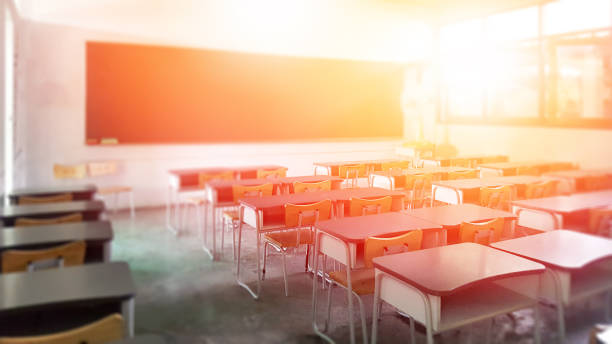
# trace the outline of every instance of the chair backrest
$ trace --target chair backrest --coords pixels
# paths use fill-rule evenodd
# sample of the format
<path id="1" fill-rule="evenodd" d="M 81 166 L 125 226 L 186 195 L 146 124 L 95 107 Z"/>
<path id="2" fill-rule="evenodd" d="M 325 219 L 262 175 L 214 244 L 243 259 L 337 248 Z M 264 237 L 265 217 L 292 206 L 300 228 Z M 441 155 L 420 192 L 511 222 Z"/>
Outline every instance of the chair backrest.
<path id="1" fill-rule="evenodd" d="M 286 227 L 291 228 L 313 225 L 319 221 L 327 220 L 331 218 L 331 214 L 332 204 L 331 200 L 327 199 L 315 203 L 299 205 L 289 203 L 285 204 L 285 223 Z"/>
<path id="2" fill-rule="evenodd" d="M 15 219 L 15 227 L 36 226 L 45 225 L 49 225 L 65 223 L 81 222 L 83 221 L 83 217 L 82 213 L 73 213 L 66 215 L 57 217 L 49 218 L 37 218 L 19 217 Z"/>
<path id="3" fill-rule="evenodd" d="M 53 169 L 55 179 L 82 179 L 86 177 L 87 173 L 86 164 L 68 165 L 54 164 Z"/>
<path id="4" fill-rule="evenodd" d="M 462 167 L 469 168 L 473 166 L 471 166 L 471 162 L 469 159 L 463 158 L 455 158 L 450 160 L 450 166 L 453 167 Z"/>
<path id="5" fill-rule="evenodd" d="M 503 186 L 485 187 L 480 188 L 480 205 L 486 207 L 495 209 L 506 210 L 510 210 L 510 204 L 513 199 L 514 190 L 511 185 L 501 185 Z"/>
<path id="6" fill-rule="evenodd" d="M 69 202 L 73 200 L 73 195 L 70 193 L 61 194 L 49 196 L 22 196 L 18 197 L 17 204 L 21 205 L 34 204 L 43 204 L 50 203 L 65 202 Z"/>
<path id="7" fill-rule="evenodd" d="M 517 169 L 517 175 L 540 176 L 538 175 L 541 175 L 540 170 L 538 167 L 532 166 L 522 166 Z"/>
<path id="8" fill-rule="evenodd" d="M 286 177 L 286 173 L 287 169 L 285 168 L 277 168 L 279 169 L 269 170 L 257 170 L 257 178 L 279 178 Z"/>
<path id="9" fill-rule="evenodd" d="M 268 184 L 263 184 L 259 185 L 251 186 L 238 185 L 236 184 L 232 186 L 233 200 L 236 204 L 240 199 L 248 197 L 252 197 L 271 196 L 273 193 L 274 185 L 270 183 L 266 183 Z"/>
<path id="10" fill-rule="evenodd" d="M 525 191 L 525 199 L 541 198 L 554 196 L 558 193 L 556 192 L 557 188 L 558 181 L 554 180 L 550 180 L 546 181 L 527 184 Z"/>
<path id="11" fill-rule="evenodd" d="M 448 172 L 448 176 L 447 178 L 448 180 L 467 179 L 473 179 L 478 178 L 478 171 L 476 170 L 467 170 L 465 171 L 454 171 Z"/>
<path id="12" fill-rule="evenodd" d="M 359 216 L 371 214 L 385 213 L 391 211 L 392 199 L 391 195 L 375 199 L 350 198 L 350 210 L 349 212 L 350 216 Z"/>
<path id="13" fill-rule="evenodd" d="M 343 165 L 339 166 L 339 176 L 342 178 L 349 179 L 353 179 L 367 177 L 367 172 L 366 165 L 364 164 L 357 164 L 355 165 Z"/>
<path id="14" fill-rule="evenodd" d="M 86 245 L 84 241 L 78 241 L 50 248 L 37 250 L 8 250 L 2 253 L 2 273 L 27 271 L 30 264 L 39 261 L 58 259 L 62 260 L 64 266 L 70 266 L 83 264 L 84 261 Z"/>
<path id="15" fill-rule="evenodd" d="M 591 176 L 584 179 L 584 191 L 594 191 L 604 189 L 608 187 L 609 185 L 609 177 L 607 176 Z"/>
<path id="16" fill-rule="evenodd" d="M 370 237 L 366 239 L 364 247 L 364 266 L 368 268 L 373 268 L 372 259 L 384 255 L 389 252 L 394 248 L 398 248 L 391 253 L 395 253 L 413 251 L 421 249 L 423 234 L 422 230 L 414 230 L 398 236 L 385 238 L 377 237 Z"/>
<path id="17" fill-rule="evenodd" d="M 232 180 L 234 179 L 234 175 L 233 171 L 227 171 L 225 172 L 213 174 L 207 173 L 200 173 L 198 176 L 198 184 L 200 188 L 204 188 L 209 181 L 216 180 Z"/>
<path id="18" fill-rule="evenodd" d="M 383 171 L 398 170 L 408 169 L 410 166 L 411 161 L 394 161 L 392 162 L 385 162 L 381 163 L 381 170 Z"/>
<path id="19" fill-rule="evenodd" d="M 87 165 L 89 176 L 94 177 L 113 175 L 117 174 L 118 169 L 117 162 L 113 161 L 104 161 L 100 162 L 89 162 Z"/>
<path id="20" fill-rule="evenodd" d="M 429 195 L 431 188 L 432 184 L 433 176 L 432 174 L 414 174 L 410 175 L 406 175 L 405 189 L 411 192 L 407 196 L 408 202 L 411 208 L 422 207 L 424 204 L 426 196 Z"/>
<path id="21" fill-rule="evenodd" d="M 503 232 L 504 226 L 504 218 L 496 218 L 492 220 L 484 222 L 462 222 L 459 229 L 459 242 L 474 242 L 487 245 L 492 242 L 499 241 Z"/>
<path id="22" fill-rule="evenodd" d="M 331 180 L 324 180 L 326 181 L 314 182 L 297 182 L 297 181 L 293 183 L 293 187 L 294 193 L 299 193 L 319 191 L 327 191 L 331 190 L 331 186 L 332 184 Z"/>
<path id="23" fill-rule="evenodd" d="M 90 324 L 70 330 L 52 334 L 23 337 L 0 337 L 0 344 L 103 344 L 119 340 L 124 337 L 124 322 L 123 317 L 119 314 L 112 314 Z"/>

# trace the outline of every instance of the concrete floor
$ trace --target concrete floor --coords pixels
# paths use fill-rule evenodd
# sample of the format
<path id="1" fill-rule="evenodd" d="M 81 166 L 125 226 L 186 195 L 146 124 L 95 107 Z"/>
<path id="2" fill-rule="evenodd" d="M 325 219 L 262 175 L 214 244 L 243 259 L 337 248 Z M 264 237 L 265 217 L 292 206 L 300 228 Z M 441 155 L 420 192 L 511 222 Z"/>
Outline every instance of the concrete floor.
<path id="1" fill-rule="evenodd" d="M 195 233 L 195 223 L 190 226 L 190 232 L 176 237 L 165 228 L 165 209 L 139 209 L 133 221 L 125 211 L 110 215 L 114 227 L 115 237 L 112 247 L 112 260 L 128 261 L 137 287 L 136 310 L 136 334 L 153 333 L 164 337 L 168 343 L 324 343 L 313 331 L 311 323 L 312 289 L 312 277 L 304 272 L 304 255 L 289 256 L 288 263 L 290 297 L 284 297 L 280 255 L 270 255 L 268 274 L 263 284 L 261 299 L 256 301 L 236 283 L 231 255 L 231 234 L 226 237 L 225 255 L 221 261 L 213 263 L 200 247 L 199 240 Z M 589 303 L 570 308 L 567 313 L 568 343 L 587 343 L 589 330 L 596 322 L 603 322 L 602 299 L 595 299 Z M 506 315 L 495 318 L 492 330 L 492 343 L 533 343 L 533 320 L 531 309 L 514 313 L 518 323 L 514 327 Z M 401 317 L 390 307 L 385 306 L 379 328 L 379 343 L 410 342 L 408 321 Z M 348 343 L 346 292 L 336 287 L 333 294 L 332 321 L 329 335 L 338 343 Z M 468 330 L 472 330 L 471 343 L 485 343 L 486 321 L 458 331 L 451 331 L 436 337 L 436 343 L 469 343 Z M 556 311 L 543 305 L 541 328 L 543 343 L 556 343 Z M 244 261 L 255 262 L 255 235 L 251 232 L 246 235 Z M 371 315 L 372 297 L 365 297 L 366 312 Z M 252 263 L 245 271 L 255 278 L 255 267 Z M 361 342 L 361 330 L 356 319 L 357 343 Z M 417 343 L 425 343 L 423 331 L 417 333 Z M 321 293 L 320 304 L 325 305 L 325 296 Z M 368 334 L 372 320 L 368 315 Z"/>

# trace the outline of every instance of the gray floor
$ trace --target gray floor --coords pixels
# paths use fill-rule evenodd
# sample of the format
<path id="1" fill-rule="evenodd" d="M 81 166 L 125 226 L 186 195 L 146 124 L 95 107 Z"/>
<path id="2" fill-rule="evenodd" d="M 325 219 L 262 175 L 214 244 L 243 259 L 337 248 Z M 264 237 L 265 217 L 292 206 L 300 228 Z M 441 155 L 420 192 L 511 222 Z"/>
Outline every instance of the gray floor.
<path id="1" fill-rule="evenodd" d="M 201 249 L 195 231 L 195 223 L 190 225 L 190 232 L 175 236 L 165 229 L 165 210 L 161 209 L 138 209 L 135 220 L 130 220 L 128 212 L 109 215 L 115 230 L 112 259 L 129 262 L 138 290 L 136 302 L 136 334 L 151 333 L 162 335 L 168 343 L 324 343 L 314 332 L 311 324 L 312 276 L 304 273 L 303 254 L 290 256 L 288 261 L 290 297 L 284 297 L 280 255 L 270 255 L 268 271 L 260 300 L 253 300 L 249 294 L 236 284 L 231 254 L 231 234 L 226 237 L 225 255 L 221 261 L 213 263 Z M 496 317 L 492 329 L 492 343 L 533 343 L 533 320 L 531 309 L 515 313 L 516 326 L 505 316 Z M 603 320 L 602 298 L 568 309 L 568 343 L 587 343 L 590 326 Z M 387 306 L 383 310 L 379 333 L 380 343 L 410 342 L 408 322 Z M 336 287 L 334 291 L 330 336 L 338 343 L 348 343 L 348 325 L 346 311 L 346 292 Z M 470 343 L 468 334 L 472 332 L 471 343 L 485 342 L 486 322 L 476 324 L 460 331 L 450 331 L 436 338 L 437 343 Z M 544 343 L 556 343 L 556 318 L 554 309 L 543 306 L 541 328 Z M 244 257 L 246 261 L 255 261 L 254 234 L 247 232 Z M 366 311 L 371 314 L 372 297 L 365 297 Z M 356 317 L 357 342 L 361 343 L 360 328 Z M 425 343 L 422 332 L 417 332 L 417 343 Z M 255 268 L 253 263 L 247 270 L 254 278 Z M 368 334 L 372 321 L 368 316 Z M 325 298 L 321 295 L 321 303 L 325 304 Z"/>

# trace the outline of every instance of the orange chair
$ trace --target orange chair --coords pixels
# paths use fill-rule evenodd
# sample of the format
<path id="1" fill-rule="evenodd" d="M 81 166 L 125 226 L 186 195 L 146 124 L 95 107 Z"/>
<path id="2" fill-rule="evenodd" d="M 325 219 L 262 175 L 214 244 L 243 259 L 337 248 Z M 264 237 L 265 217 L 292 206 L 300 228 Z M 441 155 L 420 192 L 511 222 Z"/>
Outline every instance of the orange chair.
<path id="1" fill-rule="evenodd" d="M 14 227 L 36 226 L 49 225 L 65 223 L 83 222 L 83 215 L 80 213 L 73 213 L 66 215 L 57 217 L 49 218 L 39 218 L 19 217 L 15 219 Z"/>
<path id="2" fill-rule="evenodd" d="M 355 295 L 359 303 L 361 318 L 362 335 L 366 344 L 368 338 L 366 322 L 366 314 L 363 302 L 361 297 L 365 295 L 369 295 L 374 293 L 375 283 L 375 277 L 372 259 L 388 254 L 413 251 L 421 249 L 423 234 L 422 230 L 415 230 L 404 234 L 393 237 L 370 237 L 366 239 L 364 247 L 364 268 L 359 268 L 355 269 L 351 267 L 350 257 L 346 257 L 345 261 L 340 262 L 346 266 L 346 270 L 334 271 L 329 273 L 330 285 L 328 289 L 328 301 L 327 310 L 328 318 L 326 323 L 329 322 L 329 316 L 331 308 L 331 300 L 332 290 L 334 286 L 339 286 L 347 291 L 347 295 L 350 301 L 348 318 L 351 323 L 349 327 L 352 339 L 354 339 L 354 331 L 352 307 L 352 296 Z M 339 240 L 323 233 L 319 240 L 325 242 Z M 325 257 L 328 251 L 325 244 L 321 245 L 317 249 Z M 316 303 L 313 309 L 316 315 Z M 317 259 L 316 253 L 313 259 Z M 316 316 L 314 320 L 316 324 Z"/>
<path id="3" fill-rule="evenodd" d="M 38 264 L 43 262 L 47 265 L 59 267 L 68 266 L 81 265 L 84 261 L 86 245 L 84 241 L 78 241 L 50 248 L 37 250 L 8 250 L 2 253 L 2 273 L 26 271 L 32 271 L 38 268 Z"/>
<path id="4" fill-rule="evenodd" d="M 391 196 L 387 196 L 376 199 L 371 199 L 351 198 L 350 203 L 349 216 L 361 216 L 371 214 L 376 214 L 390 212 L 391 210 L 392 200 Z"/>
<path id="5" fill-rule="evenodd" d="M 501 185 L 503 186 L 489 187 L 482 187 L 480 190 L 480 205 L 485 207 L 502 210 L 509 211 L 512 200 L 514 200 L 514 190 L 513 186 L 509 185 Z"/>
<path id="6" fill-rule="evenodd" d="M 131 186 L 121 185 L 109 185 L 111 186 L 99 187 L 97 191 L 97 196 L 103 198 L 106 196 L 113 196 L 114 202 L 113 208 L 115 213 L 118 207 L 118 196 L 121 194 L 126 194 L 128 198 L 130 210 L 130 214 L 133 219 L 135 215 L 134 194 Z M 87 164 L 90 177 L 100 177 L 113 176 L 117 174 L 118 170 L 117 162 L 113 161 L 106 161 L 102 162 L 91 162 Z"/>
<path id="7" fill-rule="evenodd" d="M 554 180 L 545 181 L 541 182 L 527 184 L 525 191 L 525 198 L 528 199 L 550 197 L 555 196 L 557 192 L 556 193 L 557 185 L 558 181 Z"/>
<path id="8" fill-rule="evenodd" d="M 400 170 L 402 170 L 410 168 L 411 161 L 394 161 L 392 162 L 385 162 L 381 163 L 381 171 Z"/>
<path id="9" fill-rule="evenodd" d="M 277 168 L 279 169 L 271 170 L 257 170 L 257 177 L 258 179 L 263 178 L 279 178 L 286 177 L 286 173 L 287 169 L 285 168 Z"/>
<path id="10" fill-rule="evenodd" d="M 339 166 L 339 176 L 345 179 L 347 187 L 349 185 L 351 187 L 358 187 L 358 179 L 368 177 L 368 172 L 365 164 L 358 164 L 356 165 L 343 165 Z"/>
<path id="11" fill-rule="evenodd" d="M 221 254 L 223 251 L 226 224 L 231 224 L 233 243 L 232 241 L 234 260 L 236 257 L 236 230 L 239 224 L 239 212 L 236 208 L 240 199 L 248 197 L 254 197 L 271 196 L 273 193 L 274 185 L 270 183 L 265 184 L 250 186 L 238 185 L 236 184 L 232 186 L 233 201 L 235 208 L 223 211 L 223 220 L 221 238 Z"/>
<path id="12" fill-rule="evenodd" d="M 297 181 L 293 183 L 293 187 L 294 193 L 314 192 L 317 191 L 327 191 L 331 190 L 331 186 L 332 184 L 331 180 L 326 180 L 319 182 L 297 182 Z"/>
<path id="13" fill-rule="evenodd" d="M 427 202 L 431 202 L 431 196 L 432 182 L 433 176 L 430 174 L 415 174 L 411 175 L 407 175 L 406 178 L 404 191 L 406 191 L 407 195 L 407 206 L 411 209 L 419 208 L 424 207 Z"/>
<path id="14" fill-rule="evenodd" d="M 609 208 L 593 209 L 589 210 L 589 225 L 588 229 L 589 233 L 603 236 L 612 237 L 612 207 L 607 207 Z"/>
<path id="15" fill-rule="evenodd" d="M 463 158 L 454 158 L 450 160 L 450 166 L 453 167 L 460 167 L 469 168 L 473 166 L 471 166 L 471 162 L 469 159 Z"/>
<path id="16" fill-rule="evenodd" d="M 448 172 L 447 180 L 468 179 L 474 179 L 479 177 L 478 175 L 478 171 L 476 170 L 468 170 L 464 171 L 454 171 Z"/>
<path id="17" fill-rule="evenodd" d="M 584 191 L 595 191 L 605 189 L 609 186 L 609 177 L 604 175 L 600 176 L 594 176 L 588 177 L 584 179 Z"/>
<path id="18" fill-rule="evenodd" d="M 498 218 L 484 222 L 462 222 L 459 229 L 459 242 L 473 242 L 486 245 L 500 240 L 502 236 L 505 222 L 503 218 Z"/>
<path id="19" fill-rule="evenodd" d="M 235 179 L 233 171 L 228 171 L 224 172 L 215 174 L 207 173 L 200 173 L 198 176 L 198 183 L 200 188 L 205 188 L 207 183 L 210 181 L 217 180 L 233 180 Z"/>
<path id="20" fill-rule="evenodd" d="M 532 166 L 522 166 L 517 168 L 517 175 L 540 176 L 541 174 L 540 170 L 538 167 Z"/>
<path id="21" fill-rule="evenodd" d="M 50 196 L 22 196 L 18 197 L 17 203 L 18 205 L 35 204 L 43 204 L 61 202 L 69 202 L 73 200 L 73 195 L 70 193 L 61 194 Z"/>
<path id="22" fill-rule="evenodd" d="M 85 164 L 69 165 L 54 164 L 53 168 L 54 178 L 57 179 L 84 179 L 87 175 L 87 168 Z"/>
<path id="23" fill-rule="evenodd" d="M 123 317 L 119 314 L 112 314 L 90 324 L 74 329 L 57 333 L 51 334 L 23 337 L 0 337 L 0 344 L 92 344 L 103 344 L 121 340 L 124 336 L 124 322 Z"/>
<path id="24" fill-rule="evenodd" d="M 286 251 L 303 245 L 307 246 L 305 265 L 305 271 L 308 271 L 308 267 L 310 248 L 313 243 L 313 232 L 312 228 L 318 221 L 322 221 L 330 219 L 332 214 L 332 204 L 331 200 L 324 200 L 319 202 L 303 205 L 285 204 L 285 224 L 286 230 L 269 233 L 264 235 L 264 255 L 263 276 L 265 276 L 266 267 L 267 249 L 269 245 L 281 253 L 283 262 L 283 274 L 285 290 L 285 295 L 288 296 L 288 285 L 286 263 Z"/>

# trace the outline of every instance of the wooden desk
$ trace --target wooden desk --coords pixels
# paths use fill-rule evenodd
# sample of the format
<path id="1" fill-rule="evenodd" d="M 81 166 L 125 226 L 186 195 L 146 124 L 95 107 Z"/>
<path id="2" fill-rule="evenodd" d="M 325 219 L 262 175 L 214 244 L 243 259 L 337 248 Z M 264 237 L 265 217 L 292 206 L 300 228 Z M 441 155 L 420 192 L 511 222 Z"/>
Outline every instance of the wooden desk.
<path id="1" fill-rule="evenodd" d="M 606 168 L 602 169 L 573 170 L 560 171 L 545 173 L 543 176 L 562 180 L 567 182 L 570 186 L 570 190 L 573 192 L 582 192 L 587 191 L 585 188 L 585 183 L 586 179 L 596 177 L 606 177 L 609 179 L 610 185 L 608 185 L 612 187 L 612 168 Z"/>
<path id="2" fill-rule="evenodd" d="M 535 161 L 524 161 L 522 162 L 508 162 L 490 163 L 480 164 L 479 168 L 481 171 L 481 176 L 495 175 L 502 176 L 509 176 L 518 175 L 518 168 L 537 168 L 540 175 L 551 171 L 568 170 L 574 169 L 574 164 L 567 162 L 557 162 Z"/>
<path id="3" fill-rule="evenodd" d="M 406 175 L 428 174 L 433 174 L 433 180 L 447 180 L 449 172 L 457 172 L 470 171 L 475 170 L 470 168 L 456 167 L 427 167 L 425 168 L 413 168 L 405 170 L 378 171 L 371 173 L 370 177 L 371 181 L 370 184 L 374 187 L 381 187 L 389 189 L 395 189 L 404 188 L 405 186 Z"/>
<path id="4" fill-rule="evenodd" d="M 203 187 L 199 185 L 199 178 L 200 174 L 220 174 L 225 172 L 232 171 L 234 175 L 235 179 L 247 179 L 256 178 L 258 170 L 274 170 L 282 168 L 286 169 L 286 167 L 275 165 L 260 165 L 256 166 L 215 167 L 179 169 L 168 170 L 168 193 L 166 205 L 166 227 L 175 234 L 178 234 L 179 228 L 179 216 L 181 204 L 179 195 L 183 193 L 198 192 L 203 192 Z"/>
<path id="5" fill-rule="evenodd" d="M 452 166 L 455 162 L 460 161 L 466 160 L 470 162 L 470 166 L 476 167 L 476 165 L 484 163 L 486 160 L 488 163 L 507 162 L 508 160 L 508 156 L 500 155 L 473 155 L 469 156 L 449 157 L 431 157 L 419 159 L 423 162 L 423 166 L 432 166 L 447 167 Z"/>
<path id="6" fill-rule="evenodd" d="M 11 273 L 0 275 L 0 331 L 0 335 L 11 334 L 5 332 L 12 332 L 11 318 L 17 313 L 44 312 L 51 314 L 59 314 L 64 307 L 83 305 L 96 305 L 100 307 L 111 305 L 122 312 L 126 325 L 126 333 L 131 337 L 134 332 L 134 299 L 136 291 L 128 265 L 124 262 L 92 264 L 86 265 L 19 273 Z M 21 322 L 20 326 L 28 325 Z"/>
<path id="7" fill-rule="evenodd" d="M 316 176 L 319 168 L 325 170 L 326 174 L 332 176 L 339 176 L 339 170 L 340 166 L 345 166 L 356 165 L 361 164 L 366 165 L 366 173 L 368 174 L 374 171 L 381 171 L 383 163 L 404 162 L 408 162 L 411 160 L 399 159 L 375 159 L 371 160 L 348 161 L 332 162 L 314 162 L 313 164 L 315 167 L 314 172 Z"/>
<path id="8" fill-rule="evenodd" d="M 92 184 L 87 184 L 85 185 L 73 185 L 67 186 L 45 187 L 40 187 L 38 188 L 34 187 L 22 188 L 13 190 L 8 196 L 11 204 L 17 204 L 18 198 L 22 196 L 34 196 L 43 197 L 69 193 L 73 195 L 73 200 L 92 200 L 97 190 L 96 186 Z"/>
<path id="9" fill-rule="evenodd" d="M 471 204 L 460 204 L 458 205 L 449 205 L 436 207 L 405 210 L 403 213 L 426 220 L 427 221 L 441 225 L 444 229 L 442 239 L 438 242 L 443 245 L 448 244 L 448 230 L 458 231 L 460 224 L 464 222 L 488 221 L 497 218 L 505 218 L 506 233 L 512 231 L 511 221 L 517 217 L 512 213 Z"/>
<path id="10" fill-rule="evenodd" d="M 392 211 L 398 211 L 403 209 L 404 193 L 378 188 L 355 188 L 295 194 L 245 198 L 240 200 L 240 224 L 238 230 L 237 266 L 236 274 L 238 284 L 246 289 L 257 300 L 261 289 L 261 254 L 260 250 L 262 234 L 269 231 L 284 229 L 284 205 L 288 203 L 297 204 L 304 204 L 313 203 L 328 199 L 336 205 L 337 213 L 343 216 L 345 207 L 348 210 L 344 205 L 349 203 L 351 198 L 378 198 L 388 196 L 392 196 Z M 257 242 L 256 258 L 257 262 L 257 292 L 255 292 L 240 279 L 241 242 L 243 224 L 256 228 Z"/>
<path id="11" fill-rule="evenodd" d="M 73 241 L 82 240 L 86 242 L 86 251 L 85 262 L 106 262 L 110 261 L 111 251 L 111 242 L 113 238 L 113 232 L 111 223 L 107 221 L 87 221 L 89 222 L 70 223 L 55 225 L 24 227 L 5 227 L 0 230 L 0 264 L 2 252 L 13 249 L 39 249 L 59 245 Z"/>
<path id="12" fill-rule="evenodd" d="M 0 207 L 0 220 L 2 220 L 4 226 L 13 226 L 16 219 L 20 217 L 43 218 L 57 217 L 74 213 L 82 213 L 84 221 L 95 221 L 99 220 L 100 215 L 105 209 L 104 203 L 100 201 L 74 201 L 72 202 L 66 202 L 42 204 L 20 205 L 12 205 Z"/>
<path id="13" fill-rule="evenodd" d="M 544 271 L 544 265 L 485 246 L 473 243 L 459 244 L 373 258 L 375 270 L 375 286 L 372 342 L 376 343 L 378 317 L 378 305 L 382 300 L 407 314 L 426 327 L 427 344 L 433 343 L 433 334 L 462 326 L 467 324 L 532 306 L 537 310 L 537 300 L 540 276 Z M 536 343 L 539 342 L 539 334 L 536 330 Z M 536 310 L 536 328 L 537 330 L 538 314 Z"/>
<path id="14" fill-rule="evenodd" d="M 569 228 L 581 230 L 585 228 L 588 221 L 588 211 L 591 209 L 604 207 L 612 205 L 612 190 L 601 191 L 575 194 L 568 196 L 558 196 L 545 198 L 526 200 L 512 201 L 513 211 L 519 218 L 519 225 L 523 225 L 529 227 L 542 230 L 546 230 L 564 228 Z"/>
<path id="15" fill-rule="evenodd" d="M 563 341 L 565 332 L 564 315 L 563 307 L 581 299 L 612 290 L 612 240 L 566 230 L 556 230 L 539 234 L 493 243 L 492 247 L 530 259 L 545 265 L 548 273 L 547 278 L 543 282 L 542 296 L 553 302 L 557 305 L 560 337 Z M 609 297 L 606 306 L 606 314 L 609 318 L 610 301 Z"/>
<path id="16" fill-rule="evenodd" d="M 432 182 L 432 201 L 438 201 L 450 204 L 472 203 L 476 204 L 480 204 L 480 188 L 485 187 L 492 187 L 506 185 L 512 185 L 515 189 L 515 196 L 520 197 L 524 196 L 525 190 L 527 184 L 541 182 L 544 178 L 532 176 L 507 176 L 505 177 L 488 177 L 477 179 L 466 179 L 439 181 Z"/>
<path id="17" fill-rule="evenodd" d="M 332 184 L 332 190 L 340 189 L 343 179 L 339 177 L 329 176 L 300 176 L 276 178 L 256 179 L 224 180 L 216 180 L 208 182 L 205 189 L 207 199 L 210 204 L 205 204 L 204 214 L 209 214 L 208 207 L 210 207 L 213 227 L 212 228 L 212 245 L 208 246 L 208 225 L 205 217 L 202 236 L 203 240 L 203 248 L 214 261 L 218 258 L 216 247 L 216 234 L 218 230 L 216 214 L 216 209 L 238 206 L 234 203 L 233 196 L 233 185 L 240 185 L 250 186 L 271 183 L 274 187 L 275 194 L 289 193 L 293 192 L 293 182 L 318 182 L 330 180 Z"/>

